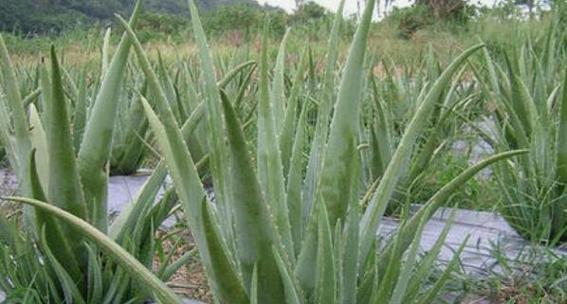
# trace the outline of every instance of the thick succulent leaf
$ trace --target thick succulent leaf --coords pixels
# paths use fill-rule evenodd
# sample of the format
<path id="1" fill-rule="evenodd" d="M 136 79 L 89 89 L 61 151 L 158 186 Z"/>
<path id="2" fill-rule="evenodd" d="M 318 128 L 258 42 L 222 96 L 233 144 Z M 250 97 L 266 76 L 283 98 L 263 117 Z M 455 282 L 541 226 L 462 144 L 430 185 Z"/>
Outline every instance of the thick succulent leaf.
<path id="1" fill-rule="evenodd" d="M 399 272 L 399 275 L 396 281 L 395 287 L 393 288 L 392 295 L 390 300 L 390 304 L 401 304 L 404 299 L 408 286 L 412 278 L 417 258 L 424 226 L 426 222 L 424 217 L 419 224 L 419 226 L 417 230 L 417 234 L 407 252 L 405 259 Z M 400 254 L 392 257 L 395 259 L 401 260 L 403 255 Z M 449 227 L 449 224 L 445 225 Z M 432 267 L 434 265 L 428 265 Z"/>
<path id="2" fill-rule="evenodd" d="M 91 246 L 89 244 L 85 244 L 88 254 L 88 284 L 89 286 L 87 303 L 101 303 L 103 294 L 103 287 L 102 266 L 100 262 L 99 257 L 96 250 Z"/>
<path id="3" fill-rule="evenodd" d="M 464 241 L 456 252 L 439 279 L 435 283 L 425 295 L 421 297 L 416 303 L 423 304 L 428 304 L 435 303 L 436 299 L 441 292 L 446 283 L 451 277 L 452 272 L 456 269 L 460 262 L 460 256 L 464 249 L 468 241 L 469 237 L 467 236 Z"/>
<path id="4" fill-rule="evenodd" d="M 37 162 L 36 167 L 40 182 L 43 190 L 48 188 L 49 162 L 47 136 L 45 131 L 40 117 L 35 105 L 30 105 L 30 125 L 31 129 L 30 134 L 33 148 L 36 152 Z"/>
<path id="5" fill-rule="evenodd" d="M 149 270 L 133 257 L 124 249 L 114 242 L 103 233 L 96 228 L 85 221 L 61 209 L 49 204 L 33 199 L 18 197 L 6 197 L 5 199 L 21 203 L 27 204 L 40 209 L 77 230 L 93 241 L 96 245 L 114 259 L 114 261 L 126 270 L 130 276 L 140 284 L 152 292 L 158 300 L 165 304 L 176 304 L 180 303 L 179 298 L 161 281 Z"/>
<path id="6" fill-rule="evenodd" d="M 318 222 L 318 228 L 317 245 L 318 243 L 316 266 L 317 266 L 316 275 L 316 290 L 315 297 L 318 304 L 336 303 L 336 283 L 335 259 L 333 247 L 332 232 L 325 205 L 323 204 L 319 204 L 320 211 L 318 213 L 319 217 Z"/>
<path id="7" fill-rule="evenodd" d="M 276 60 L 276 64 L 274 72 L 274 78 L 272 82 L 270 94 L 270 102 L 273 113 L 274 124 L 277 135 L 279 136 L 283 127 L 283 123 L 285 118 L 286 101 L 285 90 L 285 68 L 286 48 L 286 44 L 290 31 L 288 28 L 280 44 L 280 46 Z"/>
<path id="8" fill-rule="evenodd" d="M 337 220 L 344 216 L 352 196 L 350 187 L 352 179 L 359 177 L 352 176 L 356 171 L 357 163 L 352 161 L 356 158 L 356 140 L 357 140 L 360 103 L 360 92 L 363 75 L 362 71 L 368 36 L 375 0 L 370 0 L 367 4 L 363 17 L 355 35 L 348 57 L 341 84 L 331 127 L 328 144 L 326 146 L 323 165 L 319 174 L 319 182 L 316 193 L 326 204 L 332 231 Z M 313 279 L 314 266 L 312 262 L 316 245 L 312 242 L 316 239 L 311 235 L 317 232 L 313 229 L 307 229 L 305 238 L 306 242 L 299 256 L 296 272 L 305 289 L 312 289 L 315 285 Z M 314 141 L 312 149 L 323 149 L 319 146 L 325 143 Z M 311 217 L 310 221 L 317 220 Z"/>
<path id="9" fill-rule="evenodd" d="M 342 282 L 339 286 L 339 302 L 345 304 L 356 304 L 356 298 L 358 278 L 359 251 L 352 248 L 359 248 L 359 235 L 360 207 L 356 201 L 350 207 L 346 221 L 344 231 L 344 236 L 342 254 L 338 263 L 341 263 L 342 273 Z"/>
<path id="10" fill-rule="evenodd" d="M 302 58 L 300 61 L 294 80 L 292 91 L 289 97 L 282 129 L 279 135 L 279 142 L 284 175 L 288 178 L 286 181 L 286 186 L 289 187 L 290 179 L 289 180 L 290 168 L 290 164 L 295 143 L 294 138 L 294 134 L 296 133 L 297 115 L 297 111 L 299 107 L 299 93 L 305 82 L 303 81 L 306 63 L 306 52 L 303 52 Z"/>
<path id="11" fill-rule="evenodd" d="M 168 116 L 172 119 L 162 124 L 146 100 L 142 98 L 145 111 L 162 153 L 163 154 L 177 193 L 184 209 L 188 224 L 197 244 L 201 258 L 203 264 L 210 280 L 211 286 L 215 292 L 219 289 L 216 283 L 217 279 L 213 270 L 207 245 L 202 216 L 202 201 L 205 197 L 205 193 L 198 175 L 197 169 L 193 163 L 187 146 L 183 140 L 181 132 L 175 125 L 173 115 L 170 110 Z"/>
<path id="12" fill-rule="evenodd" d="M 69 236 L 69 232 L 63 230 L 60 224 L 55 218 L 38 208 L 36 208 L 34 214 L 38 234 L 44 231 L 43 242 L 53 250 L 54 258 L 65 265 L 65 270 L 73 280 L 80 281 L 82 276 L 78 258 L 76 255 L 76 249 L 71 242 L 76 240 Z M 33 198 L 43 201 L 45 201 L 46 197 L 39 179 L 35 158 L 35 150 L 33 150 L 31 155 L 29 176 L 32 193 L 31 194 Z"/>
<path id="13" fill-rule="evenodd" d="M 287 253 L 286 256 L 293 261 L 295 260 L 289 217 L 289 212 L 286 203 L 286 197 L 284 176 L 281 158 L 281 152 L 279 147 L 276 120 L 274 113 L 274 100 L 271 100 L 269 90 L 268 65 L 268 23 L 266 22 L 264 29 L 260 68 L 260 83 L 258 111 L 257 134 L 257 162 L 258 178 L 262 192 L 266 201 L 270 206 L 275 218 L 275 222 Z"/>
<path id="14" fill-rule="evenodd" d="M 28 94 L 28 95 L 24 97 L 22 102 L 25 108 L 26 108 L 37 100 L 37 98 L 41 95 L 42 91 L 40 88 L 37 88 L 37 89 Z"/>
<path id="15" fill-rule="evenodd" d="M 215 194 L 217 198 L 217 203 L 223 207 L 218 210 L 229 228 L 232 218 L 231 211 L 231 206 L 226 202 L 225 195 L 228 190 L 229 185 L 225 180 L 226 172 L 228 165 L 227 155 L 225 155 L 224 142 L 225 135 L 224 128 L 224 122 L 221 115 L 222 111 L 221 100 L 210 49 L 201 23 L 197 8 L 193 0 L 188 0 L 190 11 L 192 27 L 196 42 L 199 48 L 199 56 L 205 84 L 204 92 L 204 96 L 206 108 L 208 132 L 210 132 L 209 140 L 211 168 L 215 190 Z M 224 232 L 230 235 L 231 231 L 224 230 Z"/>
<path id="16" fill-rule="evenodd" d="M 408 125 L 396 150 L 393 155 L 391 160 L 371 202 L 364 214 L 361 225 L 361 256 L 364 260 L 368 255 L 379 224 L 379 221 L 384 212 L 397 185 L 399 180 L 404 172 L 403 168 L 410 157 L 416 140 L 423 130 L 429 120 L 429 116 L 438 102 L 444 91 L 448 86 L 452 76 L 466 59 L 484 45 L 476 45 L 465 51 L 453 61 L 437 80 L 419 107 L 416 113 Z"/>
<path id="17" fill-rule="evenodd" d="M 324 94 L 322 103 L 318 111 L 315 134 L 311 148 L 305 180 L 304 199 L 304 207 L 306 211 L 310 211 L 314 199 L 316 186 L 318 182 L 318 177 L 324 154 L 324 148 L 327 141 L 329 126 L 329 118 L 334 105 L 335 73 L 338 57 L 338 48 L 336 47 L 339 41 L 341 29 L 343 21 L 343 12 L 345 0 L 342 0 L 337 11 L 328 43 L 327 48 L 328 54 L 327 54 L 325 71 Z M 310 79 L 314 82 L 314 66 L 312 62 L 311 48 L 308 57 L 310 65 Z"/>
<path id="18" fill-rule="evenodd" d="M 425 218 L 430 218 L 439 207 L 458 189 L 478 172 L 492 164 L 498 161 L 507 159 L 519 155 L 527 153 L 527 150 L 515 150 L 497 154 L 481 161 L 477 164 L 468 168 L 444 186 L 433 195 L 408 222 L 400 232 L 398 236 L 402 243 L 401 248 L 405 250 L 415 237 L 420 222 Z M 392 246 L 388 246 L 383 253 L 387 256 L 391 254 Z M 380 266 L 385 268 L 385 265 Z"/>
<path id="19" fill-rule="evenodd" d="M 104 77 L 106 74 L 109 68 L 110 62 L 110 49 L 111 45 L 110 44 L 111 34 L 112 32 L 110 27 L 106 29 L 103 41 L 101 56 L 101 77 L 102 77 L 101 81 L 103 81 Z"/>
<path id="20" fill-rule="evenodd" d="M 117 113 L 120 90 L 128 57 L 131 41 L 125 32 L 105 75 L 88 119 L 78 155 L 79 171 L 91 222 L 102 231 L 107 231 L 107 183 L 108 177 L 107 164 L 111 153 L 112 141 Z M 135 24 L 140 12 L 140 0 L 138 0 L 135 7 L 130 20 L 131 25 Z"/>
<path id="21" fill-rule="evenodd" d="M 252 276 L 252 280 L 250 290 L 250 304 L 258 304 L 258 268 L 255 264 Z"/>
<path id="22" fill-rule="evenodd" d="M 85 72 L 80 77 L 78 91 L 78 96 L 75 105 L 73 119 L 73 135 L 75 152 L 78 153 L 82 141 L 87 118 L 88 105 L 87 90 L 87 77 Z"/>
<path id="23" fill-rule="evenodd" d="M 340 85 L 338 95 L 330 128 L 329 138 L 326 148 L 322 168 L 320 174 L 320 181 L 316 193 L 322 196 L 327 208 L 332 229 L 337 219 L 344 219 L 351 195 L 351 189 L 345 186 L 350 185 L 350 181 L 354 178 L 353 173 L 355 168 L 358 164 L 352 162 L 356 150 L 360 111 L 362 86 L 364 73 L 363 66 L 366 51 L 367 39 L 374 7 L 376 1 L 369 1 L 351 47 Z"/>
<path id="24" fill-rule="evenodd" d="M 164 281 L 169 281 L 173 275 L 177 273 L 181 268 L 185 266 L 193 259 L 195 259 L 195 252 L 196 251 L 192 250 L 187 252 L 180 257 L 172 263 L 166 266 L 163 271 L 160 275 L 160 278 Z"/>
<path id="25" fill-rule="evenodd" d="M 306 135 L 307 113 L 307 104 L 302 108 L 296 132 L 290 163 L 290 167 L 286 191 L 287 193 L 287 203 L 289 214 L 289 218 L 294 247 L 294 254 L 298 255 L 301 248 L 301 243 L 303 236 L 304 229 L 304 224 L 306 217 L 303 212 L 302 199 L 302 193 L 303 155 L 303 151 L 307 141 Z"/>
<path id="26" fill-rule="evenodd" d="M 276 248 L 274 248 L 273 253 L 277 263 L 280 275 L 284 284 L 285 290 L 286 304 L 301 304 L 302 302 L 300 297 L 301 293 L 299 290 L 298 285 L 295 281 L 290 272 L 289 267 L 278 252 Z"/>
<path id="27" fill-rule="evenodd" d="M 225 88 L 239 73 L 249 67 L 254 66 L 256 65 L 256 61 L 250 60 L 249 60 L 238 65 L 224 75 L 223 78 L 218 81 L 217 86 L 221 89 Z"/>
<path id="28" fill-rule="evenodd" d="M 41 240 L 40 245 L 47 258 L 48 263 L 51 267 L 57 277 L 61 288 L 63 292 L 66 303 L 73 303 L 84 304 L 86 303 L 80 291 L 78 286 L 76 285 L 78 281 L 72 277 L 62 265 L 60 261 L 55 257 L 49 246 L 50 245 L 45 236 L 46 232 L 42 230 L 41 235 Z M 55 207 L 49 206 L 53 208 Z"/>
<path id="29" fill-rule="evenodd" d="M 419 293 L 424 281 L 428 279 L 428 276 L 431 272 L 437 259 L 440 252 L 444 245 L 452 224 L 455 212 L 452 212 L 449 220 L 441 232 L 437 240 L 431 248 L 424 257 L 422 257 L 418 266 L 413 272 L 411 280 L 405 290 L 405 295 L 404 295 L 406 299 L 412 299 L 416 297 Z M 421 235 L 422 231 L 417 233 Z M 428 217 L 424 217 L 425 220 Z M 459 258 L 458 256 L 455 258 Z"/>
<path id="30" fill-rule="evenodd" d="M 164 93 L 145 53 L 139 41 L 131 28 L 120 16 L 119 19 L 131 39 L 141 67 L 144 72 L 150 88 L 156 94 L 154 102 L 162 118 L 161 122 L 145 99 L 141 98 L 147 116 L 160 148 L 165 158 L 166 163 L 173 180 L 177 193 L 182 203 L 189 226 L 197 243 L 203 264 L 211 283 L 213 290 L 217 290 L 216 279 L 212 270 L 204 233 L 201 212 L 201 200 L 206 196 L 198 174 L 183 136 L 177 125 Z"/>
<path id="31" fill-rule="evenodd" d="M 248 296 L 237 273 L 236 268 L 232 263 L 230 257 L 227 253 L 228 251 L 221 237 L 219 226 L 214 221 L 210 213 L 208 203 L 203 199 L 202 208 L 202 214 L 206 239 L 209 253 L 211 258 L 212 269 L 217 279 L 218 291 L 214 294 L 221 303 L 248 304 L 249 302 Z"/>
<path id="32" fill-rule="evenodd" d="M 51 53 L 51 71 L 52 75 L 51 104 L 47 106 L 47 121 L 49 124 L 47 128 L 47 145 L 49 153 L 49 172 L 48 199 L 62 209 L 71 213 L 79 218 L 86 219 L 87 213 L 79 178 L 71 134 L 70 125 L 58 61 L 55 54 L 55 50 L 52 46 Z M 74 244 L 81 244 L 79 236 L 73 239 Z"/>
<path id="33" fill-rule="evenodd" d="M 134 227 L 145 210 L 148 210 L 154 202 L 155 198 L 167 175 L 167 168 L 164 162 L 160 162 L 154 170 L 152 174 L 144 184 L 141 189 L 135 201 L 128 205 L 118 216 L 111 225 L 108 233 L 109 237 L 116 241 L 121 239 L 130 232 L 133 231 Z"/>
<path id="34" fill-rule="evenodd" d="M 261 192 L 259 182 L 256 176 L 240 124 L 233 109 L 228 101 L 223 100 L 224 115 L 227 128 L 227 135 L 229 143 L 231 189 L 232 205 L 234 209 L 235 223 L 235 228 L 239 233 L 237 240 L 238 256 L 245 285 L 249 288 L 253 270 L 256 264 L 258 268 L 258 282 L 261 292 L 258 296 L 259 303 L 284 303 L 284 287 L 272 251 L 274 245 L 278 250 L 282 249 L 275 225 L 272 221 L 270 206 L 265 202 Z"/>
<path id="35" fill-rule="evenodd" d="M 13 141 L 5 144 L 5 148 L 12 150 L 7 153 L 11 155 L 12 165 L 17 175 L 22 181 L 19 188 L 22 194 L 26 195 L 30 193 L 30 187 L 28 183 L 28 179 L 23 177 L 29 172 L 29 157 L 32 147 L 28 132 L 29 128 L 25 110 L 23 106 L 23 101 L 20 92 L 19 83 L 16 78 L 15 71 L 2 36 L 0 34 L 0 68 L 2 85 L 7 98 L 0 99 L 0 102 L 4 100 L 4 109 L 0 110 L 7 114 L 3 123 L 7 130 L 13 130 L 13 137 L 8 140 Z M 10 121 L 9 117 L 13 118 Z"/>

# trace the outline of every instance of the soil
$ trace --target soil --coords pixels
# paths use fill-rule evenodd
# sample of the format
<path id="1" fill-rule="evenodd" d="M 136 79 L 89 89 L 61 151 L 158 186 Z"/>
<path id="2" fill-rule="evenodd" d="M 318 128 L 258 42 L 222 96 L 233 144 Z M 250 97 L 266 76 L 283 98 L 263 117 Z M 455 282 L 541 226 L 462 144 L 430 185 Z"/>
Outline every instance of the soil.
<path id="1" fill-rule="evenodd" d="M 166 284 L 178 294 L 189 299 L 194 299 L 208 304 L 213 302 L 213 297 L 202 265 L 197 252 L 195 243 L 190 233 L 185 229 L 178 234 L 185 242 L 175 248 L 171 238 L 169 238 L 163 242 L 164 255 L 168 255 L 173 250 L 175 250 L 171 261 L 175 261 L 187 252 L 194 250 L 195 254 L 194 258 L 190 260 L 187 264 L 178 270 Z M 159 262 L 157 256 L 154 261 L 154 268 L 159 267 Z M 163 236 L 167 231 L 159 231 L 158 237 Z"/>

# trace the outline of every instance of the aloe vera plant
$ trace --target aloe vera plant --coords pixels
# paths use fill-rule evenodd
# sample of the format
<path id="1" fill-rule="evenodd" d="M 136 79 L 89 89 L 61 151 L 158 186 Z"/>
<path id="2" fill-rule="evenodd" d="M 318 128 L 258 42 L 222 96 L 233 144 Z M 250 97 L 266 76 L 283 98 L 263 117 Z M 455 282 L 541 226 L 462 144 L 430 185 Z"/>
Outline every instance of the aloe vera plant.
<path id="1" fill-rule="evenodd" d="M 405 126 L 416 112 L 441 72 L 433 52 L 429 51 L 424 62 L 418 62 L 419 66 L 433 66 L 418 72 L 409 71 L 409 67 L 404 67 L 400 75 L 394 75 L 395 66 L 389 67 L 390 63 L 383 62 L 386 71 L 384 76 L 370 74 L 364 91 L 370 91 L 367 103 L 363 105 L 366 112 L 363 118 L 360 140 L 365 144 L 361 154 L 362 160 L 365 164 L 364 181 L 368 186 L 381 178 L 404 131 Z M 427 170 L 436 160 L 440 154 L 447 152 L 451 147 L 450 142 L 454 134 L 461 133 L 463 121 L 467 121 L 471 107 L 480 99 L 477 92 L 463 85 L 462 75 L 467 69 L 461 68 L 454 79 L 438 97 L 436 103 L 436 109 L 430 116 L 426 129 L 412 153 L 413 161 L 408 164 L 409 168 L 402 178 L 389 206 L 387 212 L 394 212 L 413 203 L 424 202 L 415 200 L 423 191 L 425 181 L 428 177 Z"/>
<path id="2" fill-rule="evenodd" d="M 9 143 L 7 150 L 20 182 L 28 185 L 19 192 L 26 197 L 4 198 L 28 204 L 32 208 L 24 209 L 24 215 L 28 221 L 21 231 L 1 213 L 0 254 L 3 261 L 0 272 L 4 279 L 0 284 L 12 302 L 31 301 L 35 303 L 111 303 L 142 302 L 151 297 L 165 303 L 177 303 L 179 298 L 163 283 L 184 263 L 172 261 L 161 266 L 166 270 L 154 275 L 151 271 L 158 242 L 155 231 L 167 217 L 177 201 L 171 191 L 154 205 L 157 193 L 166 176 L 165 166 L 158 166 L 138 196 L 118 217 L 111 225 L 107 225 L 106 196 L 111 143 L 116 117 L 107 113 L 114 113 L 119 101 L 118 90 L 128 58 L 130 40 L 125 34 L 110 62 L 88 119 L 79 150 L 72 134 L 74 126 L 71 122 L 70 107 L 64 92 L 64 72 L 52 47 L 49 68 L 44 64 L 39 67 L 43 113 L 38 111 L 35 104 L 23 103 L 16 93 L 20 89 L 3 86 L 3 90 L 12 90 L 12 94 L 2 99 L 0 105 L 3 126 L 2 139 Z M 4 81 L 14 75 L 8 56 L 4 51 L 2 68 Z M 23 134 L 18 135 L 12 124 L 30 125 Z M 139 14 L 140 6 L 138 2 L 129 23 L 133 25 Z M 17 115 L 29 111 L 22 122 L 17 120 Z M 86 174 L 85 168 L 91 168 L 91 172 Z M 188 118 L 194 124 L 197 118 Z M 0 39 L 1 49 L 6 49 Z M 23 258 L 13 260 L 14 256 Z"/>
<path id="3" fill-rule="evenodd" d="M 556 64 L 561 54 L 560 35 L 555 24 L 551 24 L 545 36 L 540 38 L 544 47 L 537 49 L 528 40 L 519 51 L 506 53 L 506 59 L 500 63 L 485 52 L 484 92 L 486 97 L 497 102 L 494 117 L 498 127 L 495 133 L 498 137 L 493 139 L 496 148 L 507 149 L 511 147 L 529 149 L 530 154 L 512 161 L 496 165 L 497 178 L 503 191 L 503 202 L 499 209 L 511 225 L 519 234 L 532 241 L 554 244 L 567 241 L 567 218 L 564 185 L 566 180 L 564 169 L 565 165 L 564 138 L 567 131 L 565 127 L 565 111 L 567 100 L 565 92 L 566 71 Z"/>
<path id="4" fill-rule="evenodd" d="M 443 241 L 443 236 L 424 264 L 417 264 L 419 271 L 414 270 L 421 227 L 450 194 L 481 169 L 495 162 L 525 152 L 520 150 L 494 156 L 465 171 L 442 189 L 413 217 L 402 227 L 381 256 L 376 255 L 376 233 L 380 220 L 398 182 L 405 171 L 403 164 L 411 157 L 412 148 L 451 79 L 466 59 L 482 46 L 475 46 L 462 53 L 438 78 L 427 93 L 402 137 L 376 190 L 370 190 L 371 202 L 365 210 L 361 209 L 360 164 L 357 141 L 363 71 L 367 37 L 375 1 L 370 0 L 354 39 L 337 93 L 330 84 L 323 93 L 334 110 L 328 131 L 321 141 L 307 142 L 305 135 L 309 103 L 288 99 L 281 89 L 281 75 L 284 65 L 276 63 L 273 83 L 269 81 L 269 67 L 265 33 L 263 49 L 260 57 L 257 123 L 257 147 L 250 152 L 232 97 L 218 88 L 211 56 L 195 5 L 189 0 L 194 32 L 198 46 L 205 90 L 204 101 L 208 123 L 211 173 L 216 196 L 214 204 L 207 198 L 192 156 L 182 136 L 182 131 L 168 102 L 167 95 L 134 32 L 125 21 L 121 20 L 131 40 L 149 87 L 157 93 L 152 104 L 142 98 L 145 111 L 183 207 L 216 299 L 222 303 L 406 303 L 411 302 L 432 303 L 448 276 L 444 275 L 431 290 L 421 288 Z M 304 164 L 301 158 L 305 149 L 319 151 L 314 161 L 317 166 L 308 166 L 306 175 L 315 180 L 312 198 L 305 199 L 302 195 Z M 295 124 L 290 162 L 283 166 L 281 145 L 286 123 Z M 300 114 L 294 119 L 285 119 L 290 106 L 298 106 Z M 451 271 L 455 265 L 455 260 L 447 271 Z M 279 59 L 285 50 L 282 44 Z M 337 62 L 330 60 L 329 65 L 334 66 Z"/>

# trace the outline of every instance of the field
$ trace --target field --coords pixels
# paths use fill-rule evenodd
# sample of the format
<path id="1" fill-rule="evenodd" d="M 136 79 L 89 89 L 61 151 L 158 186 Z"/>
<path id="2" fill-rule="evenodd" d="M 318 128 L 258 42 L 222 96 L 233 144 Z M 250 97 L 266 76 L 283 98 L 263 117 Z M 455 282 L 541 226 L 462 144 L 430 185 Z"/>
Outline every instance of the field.
<path id="1" fill-rule="evenodd" d="M 341 13 L 333 14 L 309 3 L 290 16 L 282 11 L 238 6 L 203 12 L 190 0 L 186 17 L 162 15 L 144 11 L 139 0 L 126 19 L 117 14 L 109 27 L 98 25 L 29 38 L 15 32 L 0 33 L 0 292 L 0 303 L 22 303 L 181 303 L 182 297 L 210 303 L 567 303 L 567 31 L 567 7 L 560 3 L 524 18 L 509 11 L 514 5 L 434 21 L 435 7 L 419 6 L 394 11 L 384 20 L 372 22 L 375 0 L 369 0 L 358 19 L 343 18 Z M 505 227 L 522 248 L 511 255 L 502 235 L 482 241 L 466 234 L 453 238 L 462 225 L 489 227 Z M 475 243 L 495 263 L 470 272 L 468 260 Z M 434 223 L 440 223 L 434 238 L 430 237 Z M 475 222 L 480 213 L 488 223 Z M 392 227 L 386 237 L 383 227 Z"/>

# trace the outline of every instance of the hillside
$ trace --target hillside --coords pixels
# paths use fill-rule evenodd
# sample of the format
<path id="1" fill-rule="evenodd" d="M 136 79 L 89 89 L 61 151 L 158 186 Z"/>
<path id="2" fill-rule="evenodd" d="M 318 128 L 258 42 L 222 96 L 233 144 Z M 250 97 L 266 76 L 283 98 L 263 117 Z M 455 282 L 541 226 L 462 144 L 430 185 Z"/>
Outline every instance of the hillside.
<path id="1" fill-rule="evenodd" d="M 94 22 L 112 19 L 114 13 L 128 14 L 134 4 L 135 0 L 1 0 L 0 5 L 0 31 L 14 31 L 24 34 L 38 34 L 58 32 L 66 28 L 88 25 Z M 187 14 L 187 0 L 145 0 L 144 5 L 145 11 L 149 11 L 176 14 Z M 219 5 L 247 3 L 254 5 L 258 5 L 255 0 L 196 0 L 197 5 L 203 10 L 213 9 Z"/>

